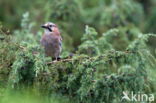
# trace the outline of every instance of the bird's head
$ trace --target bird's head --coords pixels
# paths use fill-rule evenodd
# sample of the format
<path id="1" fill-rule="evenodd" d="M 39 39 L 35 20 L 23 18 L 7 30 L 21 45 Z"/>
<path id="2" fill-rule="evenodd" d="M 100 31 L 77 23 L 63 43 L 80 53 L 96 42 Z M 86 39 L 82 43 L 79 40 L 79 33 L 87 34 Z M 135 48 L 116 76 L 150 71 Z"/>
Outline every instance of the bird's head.
<path id="1" fill-rule="evenodd" d="M 55 24 L 51 22 L 48 22 L 43 25 L 40 26 L 43 28 L 44 28 L 45 32 L 50 33 L 48 32 L 53 32 L 58 31 L 58 28 L 56 24 L 55 26 Z"/>

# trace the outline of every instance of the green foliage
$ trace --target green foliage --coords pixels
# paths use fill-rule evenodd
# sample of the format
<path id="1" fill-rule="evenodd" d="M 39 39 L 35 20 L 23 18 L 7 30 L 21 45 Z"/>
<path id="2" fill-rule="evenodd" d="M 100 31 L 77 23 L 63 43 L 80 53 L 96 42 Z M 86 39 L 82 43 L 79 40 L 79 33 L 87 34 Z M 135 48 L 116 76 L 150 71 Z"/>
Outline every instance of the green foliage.
<path id="1" fill-rule="evenodd" d="M 3 28 L 1 24 L 0 27 L 0 83 L 1 81 L 0 86 L 5 86 L 6 82 L 8 79 L 9 73 L 11 70 L 11 66 L 15 59 L 15 54 L 14 54 L 17 49 L 18 51 L 18 44 L 13 43 L 12 41 L 12 37 L 9 33 L 8 35 L 4 30 L 1 29 Z"/>
<path id="2" fill-rule="evenodd" d="M 42 93 L 50 94 L 56 93 L 64 95 L 77 101 L 78 102 L 92 103 L 113 102 L 117 103 L 121 100 L 122 91 L 129 90 L 127 91 L 143 92 L 150 93 L 156 90 L 154 86 L 154 80 L 149 80 L 153 78 L 149 74 L 156 66 L 155 64 L 156 62 L 155 58 L 152 56 L 147 48 L 146 42 L 150 36 L 153 36 L 153 34 L 142 34 L 138 32 L 138 37 L 135 29 L 130 31 L 126 34 L 128 29 L 119 28 L 111 29 L 102 35 L 98 37 L 98 34 L 95 29 L 88 26 L 86 26 L 86 30 L 84 35 L 82 38 L 82 43 L 79 47 L 79 49 L 75 55 L 70 59 L 66 59 L 62 61 L 48 63 L 49 59 L 45 57 L 42 49 L 35 39 L 24 39 L 20 43 L 18 40 L 17 45 L 19 49 L 15 51 L 15 60 L 10 62 L 12 63 L 11 70 L 9 73 L 9 85 L 13 88 L 20 88 L 23 84 L 26 86 L 31 86 L 38 89 Z M 126 45 L 120 45 L 123 51 L 117 51 L 117 43 L 120 44 L 124 43 Z M 31 34 L 27 31 L 23 33 L 24 28 L 18 33 L 21 34 L 25 34 L 29 37 Z M 116 38 L 116 43 L 112 42 Z M 13 39 L 12 42 L 16 42 Z M 130 36 L 126 36 L 130 34 Z M 39 38 L 35 36 L 33 37 Z"/>
<path id="3" fill-rule="evenodd" d="M 12 98 L 10 98 L 10 94 L 6 94 L 6 98 L 1 98 L 1 96 L 4 92 L 4 88 L 8 87 L 14 90 L 18 90 L 25 89 L 30 87 L 38 92 L 33 95 L 40 95 L 37 99 L 24 100 L 28 102 L 45 102 L 50 103 L 56 100 L 56 103 L 65 103 L 70 102 L 68 98 L 73 100 L 78 103 L 118 103 L 120 102 L 123 91 L 130 91 L 156 94 L 156 75 L 155 77 L 156 59 L 151 52 L 151 50 L 155 51 L 155 42 L 150 40 L 155 40 L 155 34 L 150 33 L 148 34 L 142 32 L 150 31 L 154 32 L 155 9 L 154 8 L 155 3 L 154 0 L 146 1 L 146 3 L 139 0 L 92 0 L 88 1 L 84 0 L 59 0 L 49 0 L 45 1 L 37 0 L 33 2 L 29 0 L 19 2 L 20 5 L 16 7 L 17 0 L 12 1 L 7 4 L 8 0 L 0 1 L 0 8 L 2 8 L 2 4 L 5 4 L 7 9 L 0 9 L 0 20 L 14 28 L 19 28 L 11 33 L 6 29 L 0 25 L 0 55 L 0 80 L 0 98 L 0 102 L 10 102 L 5 99 L 8 98 L 12 99 L 15 98 L 15 102 L 21 99 L 16 99 L 19 95 L 22 99 L 28 95 L 20 96 L 22 93 L 18 93 Z M 52 62 L 50 58 L 45 57 L 43 49 L 40 44 L 40 39 L 42 35 L 38 25 L 40 25 L 44 21 L 51 21 L 58 24 L 63 38 L 63 51 L 61 55 L 62 61 Z M 23 15 L 22 17 L 21 26 L 19 23 L 19 16 L 17 20 L 14 15 L 11 19 L 10 17 L 14 14 Z M 41 98 L 44 94 L 48 100 L 52 95 L 52 100 L 48 101 Z M 24 13 L 25 11 L 24 6 L 26 6 L 28 12 Z M 148 8 L 152 8 L 152 12 L 149 12 Z M 37 98 L 36 97 L 30 95 L 30 98 Z M 73 57 L 68 55 L 73 54 Z M 75 54 L 71 53 L 72 50 Z M 35 92 L 31 91 L 30 94 Z M 154 4 L 150 4 L 151 1 Z M 61 98 L 56 99 L 60 96 Z M 86 26 L 84 31 L 85 24 Z"/>
<path id="4" fill-rule="evenodd" d="M 65 62 L 60 62 L 53 64 L 49 65 L 49 67 L 50 73 L 44 73 L 46 72 L 41 73 L 37 81 L 37 85 L 38 85 L 43 88 L 43 85 L 46 89 L 44 91 L 48 90 L 57 92 L 58 93 L 69 95 L 69 97 L 73 97 L 77 98 L 80 102 L 92 103 L 111 102 L 116 101 L 117 103 L 120 99 L 122 94 L 122 91 L 126 90 L 138 92 L 136 91 L 143 91 L 145 92 L 147 88 L 144 88 L 145 86 L 144 82 L 147 75 L 145 64 L 147 67 L 147 64 L 141 59 L 141 55 L 137 53 L 126 52 L 122 52 L 108 51 L 110 52 L 96 57 L 80 56 L 76 57 L 78 58 L 73 58 L 73 60 Z"/>
<path id="5" fill-rule="evenodd" d="M 22 30 L 19 30 L 15 31 L 14 36 L 19 38 L 13 38 L 13 42 L 15 42 L 19 44 L 18 48 L 20 48 L 14 53 L 16 58 L 17 59 L 13 62 L 12 66 L 12 70 L 9 79 L 10 86 L 14 87 L 14 85 L 15 85 L 22 82 L 28 85 L 32 84 L 31 80 L 32 82 L 36 76 L 37 78 L 37 76 L 40 71 L 45 71 L 47 70 L 46 63 L 46 61 L 49 59 L 45 59 L 44 53 L 39 42 L 39 40 L 36 39 L 38 38 L 40 38 L 40 33 L 36 34 L 38 35 L 32 35 L 34 34 L 30 33 L 32 25 L 33 24 L 29 24 L 29 13 L 25 13 L 23 16 L 22 22 L 21 24 Z M 35 39 L 31 39 L 33 38 L 37 38 Z"/>
<path id="6" fill-rule="evenodd" d="M 136 0 L 117 0 L 119 1 L 113 0 L 92 0 L 88 1 L 84 0 L 60 0 L 58 3 L 58 0 L 34 0 L 33 4 L 31 1 L 32 0 L 28 0 L 24 2 L 16 0 L 10 2 L 9 0 L 4 0 L 6 1 L 0 1 L 0 21 L 2 21 L 3 25 L 6 25 L 11 28 L 20 28 L 20 20 L 21 16 L 25 11 L 29 11 L 31 16 L 31 21 L 34 25 L 32 29 L 33 33 L 38 31 L 40 25 L 44 22 L 51 21 L 56 23 L 61 29 L 62 34 L 64 39 L 64 43 L 67 45 L 68 49 L 73 50 L 73 46 L 77 46 L 81 43 L 80 40 L 83 33 L 83 29 L 86 24 L 90 25 L 96 29 L 101 34 L 106 31 L 113 27 L 125 26 L 130 25 L 135 25 L 142 31 L 147 31 L 154 32 L 155 28 L 153 20 L 155 20 L 155 6 L 156 2 L 153 0 L 144 1 Z"/>
<path id="7" fill-rule="evenodd" d="M 9 90 L 9 89 L 4 91 L 2 95 L 0 97 L 0 102 L 3 103 L 18 103 L 16 102 L 25 103 L 73 103 L 73 102 L 64 96 L 59 95 L 55 94 L 51 95 L 48 97 L 42 95 L 35 89 L 25 88 L 19 91 L 18 89 L 18 91 L 16 90 Z"/>
<path id="8" fill-rule="evenodd" d="M 124 50 L 126 49 L 128 45 L 132 45 L 129 43 L 133 42 L 137 41 L 136 40 L 135 40 L 138 36 L 139 30 L 133 27 L 130 30 L 129 27 L 122 27 L 111 29 L 104 33 L 99 37 L 98 38 L 99 33 L 98 35 L 97 33 L 94 28 L 93 28 L 86 26 L 85 34 L 83 35 L 82 39 L 82 43 L 83 44 L 79 45 L 79 48 L 78 53 L 82 54 L 86 54 L 92 56 L 93 56 L 97 55 L 102 54 L 109 50 Z M 146 39 L 151 35 L 147 36 L 149 35 L 145 36 L 142 37 L 145 37 L 147 38 Z M 141 37 L 144 34 L 140 34 Z M 141 41 L 138 42 L 142 42 L 142 39 Z M 137 40 L 139 39 L 140 40 L 139 37 Z M 142 38 L 144 39 L 146 38 L 144 38 Z M 134 47 L 133 45 L 132 47 Z M 143 42 L 144 43 L 144 40 Z"/>
<path id="9" fill-rule="evenodd" d="M 82 38 L 83 44 L 79 46 L 79 53 L 82 53 L 90 55 L 90 56 L 94 54 L 96 55 L 99 54 L 99 51 L 97 47 L 96 49 L 97 45 L 97 40 L 96 42 L 97 37 L 97 33 L 94 28 L 89 28 L 91 27 L 86 26 L 85 33 L 83 37 Z"/>

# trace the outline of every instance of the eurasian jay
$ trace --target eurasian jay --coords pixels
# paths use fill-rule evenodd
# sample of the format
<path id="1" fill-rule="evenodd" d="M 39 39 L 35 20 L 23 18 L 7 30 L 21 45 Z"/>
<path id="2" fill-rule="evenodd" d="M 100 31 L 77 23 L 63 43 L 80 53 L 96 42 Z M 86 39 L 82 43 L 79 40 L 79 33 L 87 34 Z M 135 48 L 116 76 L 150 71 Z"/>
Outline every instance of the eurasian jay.
<path id="1" fill-rule="evenodd" d="M 60 59 L 60 55 L 62 48 L 62 38 L 61 36 L 58 28 L 56 24 L 55 26 L 55 24 L 51 22 L 48 22 L 40 27 L 44 28 L 44 33 L 42 37 L 40 43 L 41 41 L 41 44 L 44 48 L 46 56 L 48 56 L 52 58 L 53 61 L 53 59 L 57 60 Z"/>

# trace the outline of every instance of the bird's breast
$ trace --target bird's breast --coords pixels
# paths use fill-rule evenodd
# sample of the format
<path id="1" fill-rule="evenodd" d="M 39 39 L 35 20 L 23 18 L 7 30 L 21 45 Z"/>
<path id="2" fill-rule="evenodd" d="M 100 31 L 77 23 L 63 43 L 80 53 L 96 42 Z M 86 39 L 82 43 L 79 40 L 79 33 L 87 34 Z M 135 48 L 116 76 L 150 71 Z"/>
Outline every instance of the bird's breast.
<path id="1" fill-rule="evenodd" d="M 59 37 L 54 35 L 44 35 L 41 40 L 41 44 L 45 47 L 47 48 L 51 48 L 56 49 L 54 48 L 59 48 L 60 45 L 61 47 L 60 43 L 61 45 L 61 41 Z"/>

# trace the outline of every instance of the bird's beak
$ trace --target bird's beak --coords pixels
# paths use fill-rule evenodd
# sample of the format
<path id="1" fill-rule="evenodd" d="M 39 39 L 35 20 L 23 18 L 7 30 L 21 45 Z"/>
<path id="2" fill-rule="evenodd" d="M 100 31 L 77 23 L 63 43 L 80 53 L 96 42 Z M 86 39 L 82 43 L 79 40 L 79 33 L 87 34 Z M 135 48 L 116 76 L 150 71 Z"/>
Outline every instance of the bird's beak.
<path id="1" fill-rule="evenodd" d="M 41 25 L 41 26 L 42 28 L 47 29 L 51 32 L 53 31 L 47 26 L 43 25 Z"/>
<path id="2" fill-rule="evenodd" d="M 47 28 L 47 26 L 43 25 L 41 25 L 41 28 Z"/>

